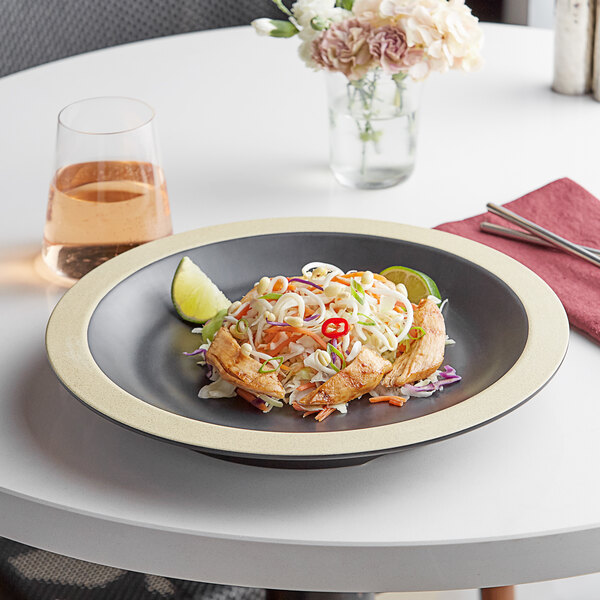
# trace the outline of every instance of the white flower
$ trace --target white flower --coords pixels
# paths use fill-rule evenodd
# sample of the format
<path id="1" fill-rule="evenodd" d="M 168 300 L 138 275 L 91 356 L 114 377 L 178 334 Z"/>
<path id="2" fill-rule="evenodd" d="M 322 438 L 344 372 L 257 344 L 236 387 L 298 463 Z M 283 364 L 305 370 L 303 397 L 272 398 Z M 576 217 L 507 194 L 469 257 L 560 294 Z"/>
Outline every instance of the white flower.
<path id="1" fill-rule="evenodd" d="M 429 51 L 430 46 L 436 41 L 442 39 L 442 32 L 438 30 L 433 16 L 433 12 L 429 10 L 424 6 L 416 6 L 411 12 L 403 21 L 403 25 L 406 33 L 408 45 L 413 46 L 417 45 L 423 47 Z"/>
<path id="2" fill-rule="evenodd" d="M 294 18 L 301 30 L 298 36 L 305 41 L 311 41 L 320 35 L 321 32 L 314 29 L 311 23 L 317 17 L 322 21 L 338 22 L 349 16 L 349 12 L 341 8 L 335 7 L 335 0 L 297 0 L 292 7 L 292 11 Z"/>
<path id="3" fill-rule="evenodd" d="M 471 13 L 470 9 L 465 5 L 464 0 L 450 0 L 434 13 L 434 19 L 437 29 L 443 33 L 442 47 L 437 53 L 445 55 L 451 68 L 469 70 L 476 68 L 481 63 L 480 52 L 483 40 L 483 36 L 477 20 Z"/>
<path id="4" fill-rule="evenodd" d="M 272 20 L 268 18 L 258 18 L 260 19 L 252 20 L 251 24 L 255 30 L 258 35 L 269 36 L 276 28 Z"/>
<path id="5" fill-rule="evenodd" d="M 321 70 L 321 68 L 312 57 L 312 40 L 305 40 L 300 43 L 298 50 L 298 53 L 300 57 L 305 63 L 309 68 L 316 70 Z"/>
<path id="6" fill-rule="evenodd" d="M 407 16 L 413 13 L 416 8 L 421 7 L 427 10 L 434 10 L 441 2 L 445 2 L 445 0 L 381 0 L 380 11 L 381 15 L 385 17 L 398 17 Z"/>
<path id="7" fill-rule="evenodd" d="M 409 47 L 422 48 L 425 52 L 426 70 L 424 65 L 415 65 L 411 72 L 412 76 L 420 79 L 430 71 L 444 72 L 450 69 L 474 70 L 481 64 L 480 52 L 482 41 L 482 33 L 477 20 L 462 0 L 420 0 L 417 6 L 407 13 L 403 12 L 412 0 L 382 0 L 382 8 L 394 12 L 405 31 Z"/>
<path id="8" fill-rule="evenodd" d="M 251 24 L 259 35 L 283 38 L 288 38 L 298 34 L 298 28 L 293 23 L 288 20 L 272 20 L 267 18 L 255 19 Z"/>
<path id="9" fill-rule="evenodd" d="M 422 61 L 410 67 L 408 72 L 412 79 L 416 81 L 421 81 L 425 79 L 429 74 L 430 68 L 427 61 Z"/>
<path id="10" fill-rule="evenodd" d="M 374 26 L 386 24 L 386 21 L 380 12 L 380 5 L 382 4 L 382 0 L 355 0 L 352 9 L 352 13 L 358 18 L 368 20 Z"/>

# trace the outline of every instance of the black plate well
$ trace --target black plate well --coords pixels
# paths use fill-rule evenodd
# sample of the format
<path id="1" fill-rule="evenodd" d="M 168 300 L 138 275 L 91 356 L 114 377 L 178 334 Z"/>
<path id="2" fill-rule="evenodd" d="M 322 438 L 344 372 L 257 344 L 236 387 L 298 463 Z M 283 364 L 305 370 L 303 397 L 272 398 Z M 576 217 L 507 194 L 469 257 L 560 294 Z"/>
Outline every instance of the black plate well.
<path id="1" fill-rule="evenodd" d="M 527 315 L 519 299 L 506 284 L 482 267 L 442 250 L 401 240 L 354 234 L 302 232 L 255 236 L 214 243 L 175 254 L 144 267 L 117 285 L 101 300 L 90 321 L 88 332 L 89 347 L 96 362 L 105 374 L 127 392 L 157 407 L 192 419 L 237 428 L 283 432 L 340 431 L 374 427 L 417 418 L 455 405 L 485 389 L 507 372 L 519 357 L 526 343 L 528 327 Z M 345 270 L 356 269 L 378 272 L 391 265 L 404 265 L 428 273 L 437 283 L 443 298 L 450 299 L 444 310 L 448 335 L 457 343 L 447 347 L 445 363 L 455 367 L 464 379 L 429 398 L 414 399 L 401 408 L 385 405 L 371 405 L 366 398 L 351 402 L 347 416 L 335 415 L 321 423 L 301 417 L 288 407 L 262 414 L 239 398 L 202 400 L 197 397 L 199 389 L 206 381 L 203 369 L 182 353 L 196 349 L 201 337 L 190 332 L 193 327 L 179 320 L 171 306 L 170 284 L 179 260 L 186 255 L 202 268 L 232 301 L 238 299 L 263 275 L 298 274 L 305 263 L 316 260 L 332 263 Z"/>

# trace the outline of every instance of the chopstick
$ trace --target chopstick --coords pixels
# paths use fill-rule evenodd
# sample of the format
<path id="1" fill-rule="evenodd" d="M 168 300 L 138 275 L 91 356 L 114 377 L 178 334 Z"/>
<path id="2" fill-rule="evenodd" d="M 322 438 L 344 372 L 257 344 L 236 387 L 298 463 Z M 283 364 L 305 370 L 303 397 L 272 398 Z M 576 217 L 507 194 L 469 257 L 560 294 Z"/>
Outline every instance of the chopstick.
<path id="1" fill-rule="evenodd" d="M 480 223 L 480 229 L 485 232 L 497 235 L 503 237 L 520 241 L 525 241 L 530 243 L 547 247 L 554 247 L 552 244 L 541 238 L 535 236 L 524 231 L 521 231 L 505 227 L 491 222 L 484 221 Z M 581 247 L 595 254 L 600 254 L 600 249 L 584 246 Z"/>
<path id="2" fill-rule="evenodd" d="M 492 203 L 487 203 L 487 207 L 489 211 L 521 227 L 536 236 L 559 248 L 568 253 L 582 258 L 600 268 L 600 257 L 591 252 L 583 247 L 576 244 L 551 232 L 505 208 Z"/>

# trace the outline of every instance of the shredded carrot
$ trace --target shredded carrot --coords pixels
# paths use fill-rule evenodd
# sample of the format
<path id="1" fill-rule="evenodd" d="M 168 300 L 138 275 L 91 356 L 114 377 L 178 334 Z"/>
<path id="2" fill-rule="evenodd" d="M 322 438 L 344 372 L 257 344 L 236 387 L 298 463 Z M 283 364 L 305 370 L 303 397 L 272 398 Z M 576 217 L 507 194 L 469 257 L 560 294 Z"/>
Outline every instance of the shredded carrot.
<path id="1" fill-rule="evenodd" d="M 292 368 L 284 364 L 281 364 L 280 367 L 281 370 L 288 371 Z"/>
<path id="2" fill-rule="evenodd" d="M 258 398 L 252 394 L 246 390 L 245 390 L 241 388 L 236 388 L 236 392 L 237 392 L 239 396 L 246 400 L 250 401 L 254 401 Z"/>
<path id="3" fill-rule="evenodd" d="M 382 402 L 387 401 L 391 404 L 398 406 L 402 406 L 406 402 L 405 398 L 398 396 L 381 396 L 370 399 L 370 402 Z"/>
<path id="4" fill-rule="evenodd" d="M 264 331 L 264 335 L 275 335 L 273 334 L 283 331 L 283 332 L 287 332 L 292 328 L 289 326 L 273 325 L 266 329 Z"/>
<path id="5" fill-rule="evenodd" d="M 312 338 L 320 345 L 322 349 L 327 350 L 327 344 L 321 337 L 309 330 L 304 328 L 298 327 L 291 327 L 290 329 L 294 330 L 294 331 L 308 336 Z"/>
<path id="6" fill-rule="evenodd" d="M 316 420 L 320 422 L 322 421 L 330 415 L 337 409 L 334 408 L 324 408 L 316 415 L 315 420 Z"/>
<path id="7" fill-rule="evenodd" d="M 390 282 L 390 280 L 386 278 L 386 277 L 376 273 L 374 273 L 374 278 L 380 281 L 385 283 Z"/>
<path id="8" fill-rule="evenodd" d="M 382 401 L 384 400 L 389 401 L 394 400 L 398 401 L 399 400 L 404 400 L 404 398 L 400 396 L 397 396 L 390 395 L 386 396 L 380 396 L 376 398 L 378 401 Z"/>
<path id="9" fill-rule="evenodd" d="M 298 391 L 302 391 L 307 389 L 316 387 L 317 384 L 314 382 L 308 382 L 298 386 L 296 389 Z"/>
<path id="10" fill-rule="evenodd" d="M 279 279 L 278 279 L 273 286 L 273 292 L 277 292 L 283 288 L 283 282 Z"/>
<path id="11" fill-rule="evenodd" d="M 267 353 L 273 352 L 273 356 L 278 356 L 283 349 L 289 345 L 289 343 L 298 338 L 294 335 L 290 335 L 285 339 L 280 342 L 277 346 L 268 352 Z"/>
<path id="12" fill-rule="evenodd" d="M 306 416 L 314 414 L 320 412 L 320 409 L 313 409 L 313 410 L 302 407 L 299 403 L 295 402 L 291 404 L 293 405 L 292 406 L 296 411 L 303 412 L 303 413 L 302 417 L 305 418 Z"/>
<path id="13" fill-rule="evenodd" d="M 353 278 L 358 277 L 364 275 L 365 271 L 358 271 L 356 272 L 348 273 L 337 276 L 335 277 L 346 278 Z M 378 280 L 382 282 L 388 282 L 391 280 L 389 280 L 385 277 L 379 274 L 375 273 L 373 273 L 373 277 Z"/>
<path id="14" fill-rule="evenodd" d="M 390 405 L 393 405 L 401 407 L 406 403 L 406 400 L 403 398 L 399 398 L 397 399 L 391 399 L 389 402 Z"/>
<path id="15" fill-rule="evenodd" d="M 263 335 L 264 345 L 268 347 L 268 345 L 272 339 L 279 331 L 275 326 L 271 326 L 270 328 L 266 329 L 263 331 Z"/>
<path id="16" fill-rule="evenodd" d="M 401 312 L 407 313 L 405 306 L 402 303 L 398 301 L 395 305 L 394 308 L 395 311 L 400 313 Z"/>
<path id="17" fill-rule="evenodd" d="M 240 388 L 236 388 L 236 391 L 239 396 L 257 408 L 261 410 L 265 410 L 267 408 L 267 404 L 261 399 L 244 389 Z"/>
<path id="18" fill-rule="evenodd" d="M 246 306 L 237 313 L 236 312 L 235 318 L 240 319 L 244 316 L 250 311 L 251 307 L 251 305 L 249 304 Z"/>
<path id="19" fill-rule="evenodd" d="M 283 332 L 290 336 L 294 334 L 306 335 L 313 338 L 319 345 L 322 348 L 326 350 L 327 346 L 326 342 L 319 336 L 313 332 L 307 329 L 300 327 L 284 326 L 271 326 L 265 333 L 273 331 L 274 332 L 282 331 Z"/>
<path id="20" fill-rule="evenodd" d="M 340 278 L 343 276 L 334 276 L 332 279 L 333 282 L 336 282 L 345 285 L 350 286 L 350 283 L 344 279 Z"/>

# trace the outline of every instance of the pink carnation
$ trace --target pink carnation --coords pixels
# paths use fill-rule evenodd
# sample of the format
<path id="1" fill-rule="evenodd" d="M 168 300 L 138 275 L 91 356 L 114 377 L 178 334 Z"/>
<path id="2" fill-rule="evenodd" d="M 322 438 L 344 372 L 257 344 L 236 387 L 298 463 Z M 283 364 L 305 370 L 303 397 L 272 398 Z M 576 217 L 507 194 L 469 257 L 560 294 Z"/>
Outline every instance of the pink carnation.
<path id="1" fill-rule="evenodd" d="M 369 47 L 371 55 L 379 62 L 384 71 L 389 74 L 395 74 L 407 69 L 408 47 L 404 31 L 393 25 L 387 25 L 373 30 L 368 40 Z"/>
<path id="2" fill-rule="evenodd" d="M 372 28 L 370 24 L 355 18 L 351 18 L 334 24 L 313 42 L 312 57 L 317 64 L 328 70 L 341 72 L 352 80 L 362 78 L 373 65 L 373 62 L 368 41 Z"/>

